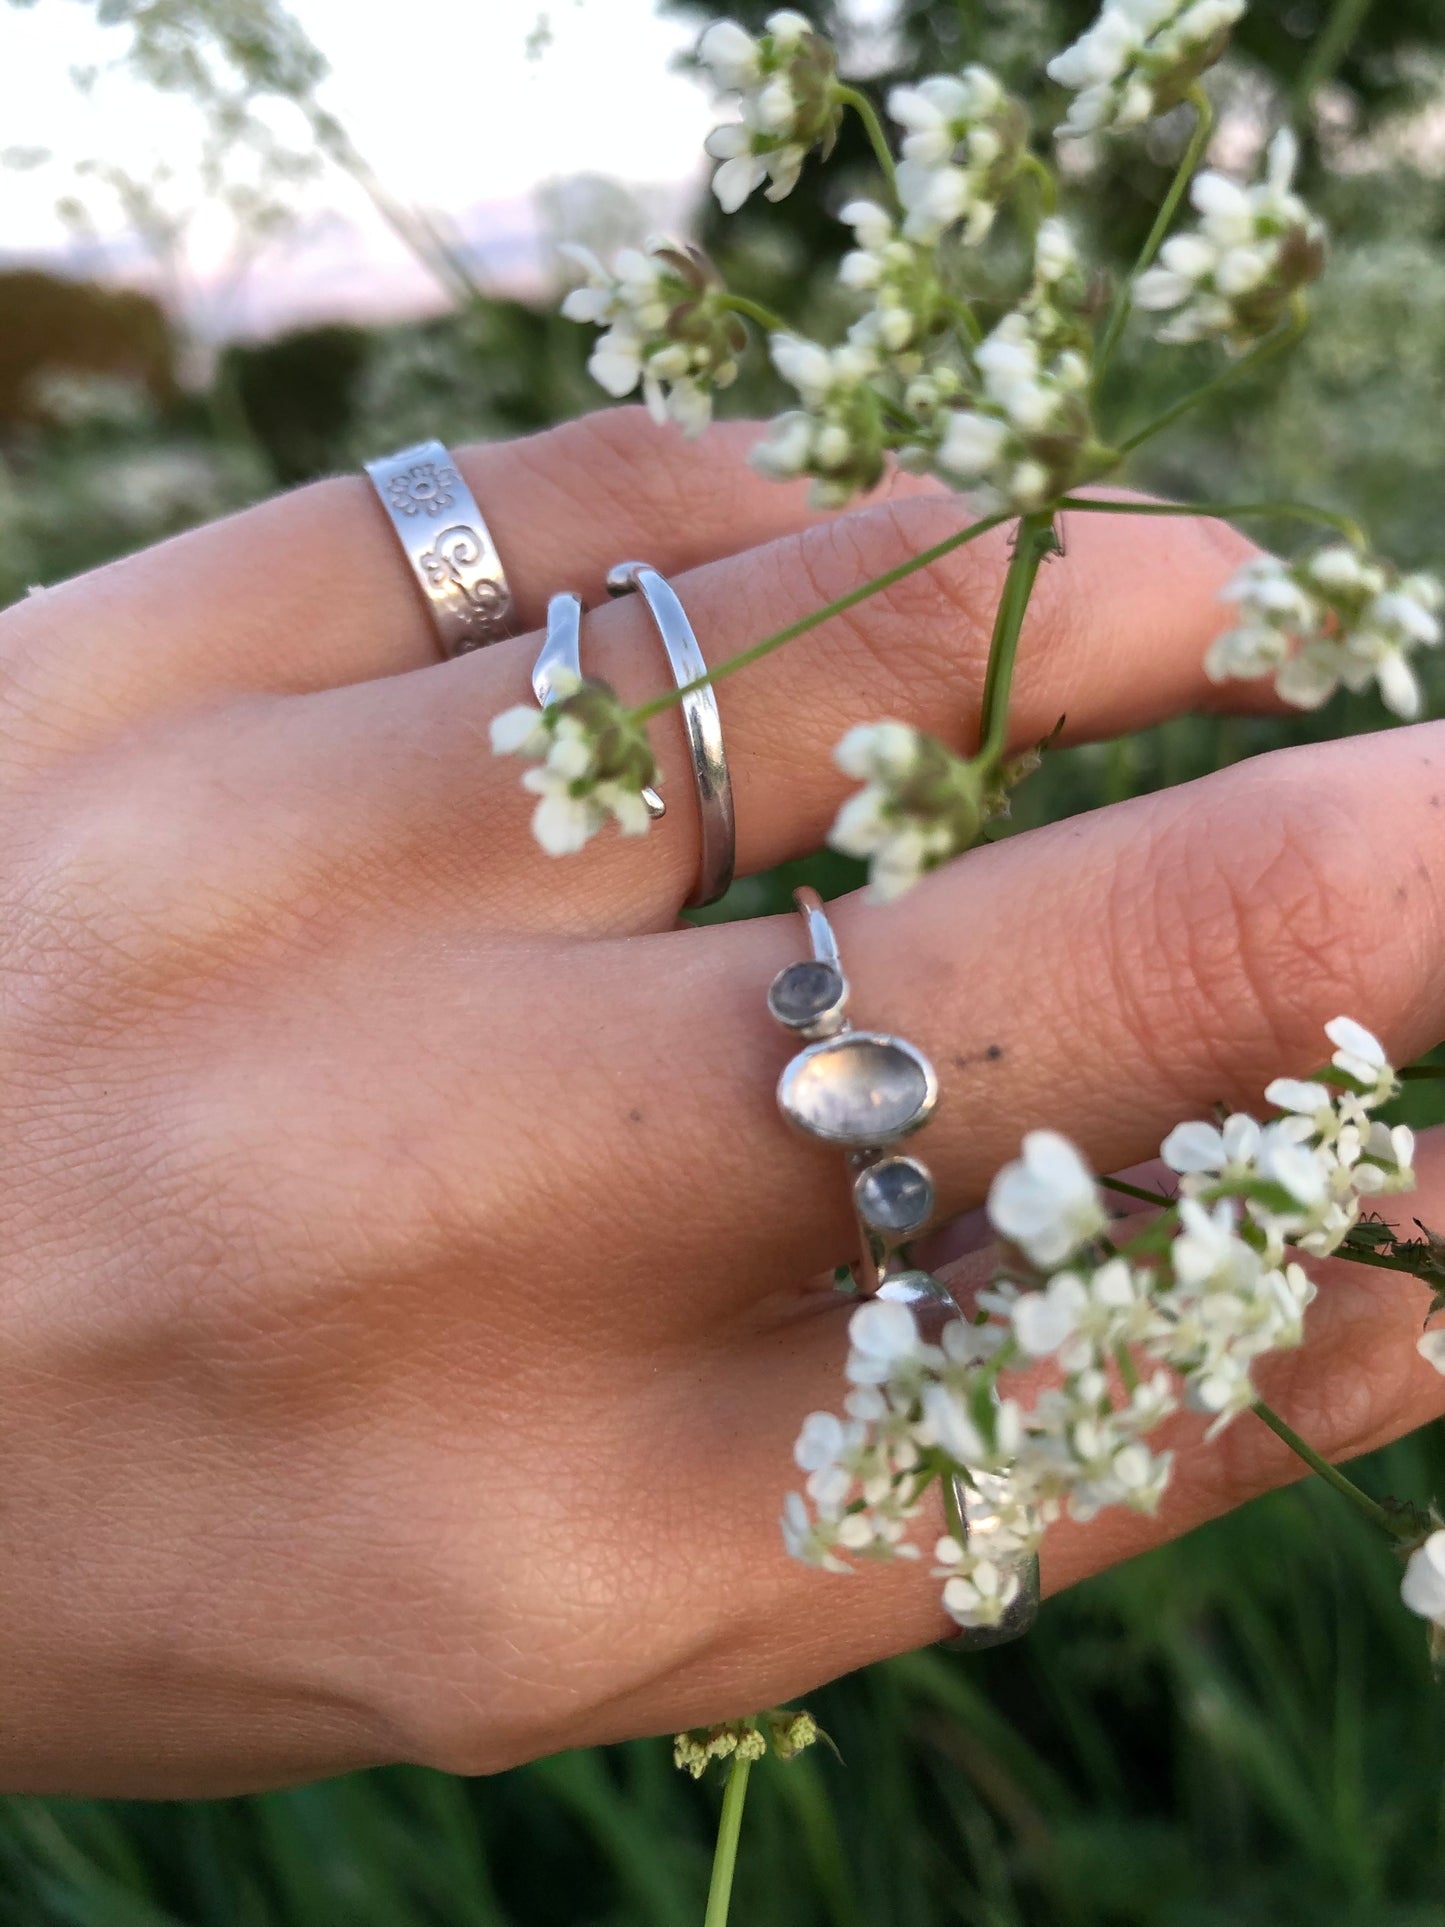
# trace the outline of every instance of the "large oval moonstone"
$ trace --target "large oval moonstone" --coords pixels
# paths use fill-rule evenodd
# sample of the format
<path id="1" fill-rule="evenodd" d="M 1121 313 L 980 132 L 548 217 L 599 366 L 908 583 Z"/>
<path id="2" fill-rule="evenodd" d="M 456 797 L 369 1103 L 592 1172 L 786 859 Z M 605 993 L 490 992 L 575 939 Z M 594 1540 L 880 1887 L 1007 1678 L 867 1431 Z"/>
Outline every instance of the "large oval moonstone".
<path id="1" fill-rule="evenodd" d="M 793 1059 L 783 1072 L 777 1096 L 784 1114 L 800 1130 L 831 1143 L 861 1148 L 885 1145 L 920 1127 L 932 1111 L 937 1095 L 936 1079 L 925 1057 L 903 1040 L 878 1033 L 850 1032 L 813 1045 Z"/>

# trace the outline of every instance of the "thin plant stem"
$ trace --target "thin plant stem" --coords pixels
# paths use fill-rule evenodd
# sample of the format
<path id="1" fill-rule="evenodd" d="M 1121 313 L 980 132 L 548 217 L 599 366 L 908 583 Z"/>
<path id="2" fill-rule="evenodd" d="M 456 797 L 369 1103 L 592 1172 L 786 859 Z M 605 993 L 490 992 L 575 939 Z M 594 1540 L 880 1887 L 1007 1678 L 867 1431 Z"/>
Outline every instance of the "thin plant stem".
<path id="1" fill-rule="evenodd" d="M 1320 1454 L 1276 1412 L 1262 1400 L 1256 1400 L 1250 1409 L 1267 1426 L 1317 1475 L 1346 1497 L 1368 1518 L 1392 1539 L 1415 1536 L 1413 1527 L 1393 1519 L 1390 1513 Z"/>
<path id="2" fill-rule="evenodd" d="M 1052 511 L 1042 511 L 1022 517 L 997 613 L 985 677 L 979 726 L 980 742 L 978 760 L 985 765 L 996 764 L 1006 750 L 1009 701 L 1018 644 L 1026 611 L 1041 563 L 1052 536 Z"/>
<path id="3" fill-rule="evenodd" d="M 968 1538 L 968 1530 L 961 1508 L 953 1474 L 946 1472 L 941 1476 L 941 1490 L 946 1523 L 949 1534 L 961 1546 L 966 1545 Z"/>
<path id="4" fill-rule="evenodd" d="M 796 330 L 781 317 L 762 304 L 746 296 L 730 291 L 720 299 L 721 306 L 750 320 L 767 333 L 795 334 Z"/>
<path id="5" fill-rule="evenodd" d="M 750 1760 L 734 1753 L 722 1805 L 705 1917 L 704 1927 L 727 1927 L 742 1819 L 751 1764 Z"/>
<path id="6" fill-rule="evenodd" d="M 1130 514 L 1241 519 L 1276 517 L 1301 520 L 1335 529 L 1361 550 L 1369 545 L 1365 532 L 1355 518 L 1314 505 L 1287 501 L 1261 501 L 1230 503 L 1172 503 L 1120 500 L 1069 495 L 1059 498 L 1058 509 L 1081 512 L 1126 515 Z M 1437 1073 L 1445 1077 L 1445 1065 Z"/>
<path id="7" fill-rule="evenodd" d="M 1096 361 L 1096 390 L 1132 312 L 1134 286 L 1141 274 L 1152 264 L 1171 226 L 1179 206 L 1206 150 L 1214 125 L 1213 107 L 1202 88 L 1196 83 L 1187 96 L 1196 113 L 1195 125 L 1171 184 L 1131 272 L 1118 290 Z"/>
<path id="8" fill-rule="evenodd" d="M 658 696 L 632 711 L 632 721 L 642 724 L 676 704 L 685 696 L 753 664 L 794 639 L 935 562 L 1011 519 L 1006 513 L 980 519 L 902 563 L 815 610 L 680 687 Z"/>
<path id="9" fill-rule="evenodd" d="M 836 98 L 858 115 L 893 196 L 897 199 L 896 164 L 884 129 L 872 102 L 861 91 L 841 84 L 836 91 Z"/>
<path id="10" fill-rule="evenodd" d="M 1232 385 L 1245 375 L 1253 372 L 1285 348 L 1294 344 L 1302 335 L 1308 317 L 1303 298 L 1296 296 L 1290 319 L 1213 379 L 1189 393 L 1121 444 L 1116 453 L 1122 458 L 1169 428 L 1204 402 Z"/>
<path id="11" fill-rule="evenodd" d="M 1174 1201 L 1161 1193 L 1153 1192 L 1113 1176 L 1103 1176 L 1098 1180 L 1105 1188 L 1134 1199 L 1164 1209 L 1170 1208 Z"/>
<path id="12" fill-rule="evenodd" d="M 1295 97 L 1301 109 L 1308 109 L 1316 93 L 1332 79 L 1349 50 L 1371 8 L 1372 0 L 1335 0 L 1329 18 L 1316 34 L 1298 75 L 1295 87 Z"/>

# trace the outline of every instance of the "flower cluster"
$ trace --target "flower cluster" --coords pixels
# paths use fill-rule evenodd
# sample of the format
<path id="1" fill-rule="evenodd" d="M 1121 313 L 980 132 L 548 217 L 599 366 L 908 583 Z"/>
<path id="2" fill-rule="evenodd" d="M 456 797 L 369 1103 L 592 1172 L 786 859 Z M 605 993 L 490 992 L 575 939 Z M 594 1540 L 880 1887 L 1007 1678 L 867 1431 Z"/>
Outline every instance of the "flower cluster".
<path id="1" fill-rule="evenodd" d="M 1091 373 L 1086 330 L 1081 325 L 1084 278 L 1072 235 L 1064 222 L 1052 218 L 1042 223 L 1036 240 L 1033 286 L 1022 304 L 1004 317 L 972 352 L 959 406 L 952 403 L 953 385 L 919 380 L 907 397 L 921 423 L 917 440 L 903 449 L 900 459 L 910 467 L 930 467 L 950 484 L 972 489 L 984 511 L 1033 510 L 1080 480 L 1094 442 L 1089 396 Z"/>
<path id="2" fill-rule="evenodd" d="M 934 249 L 904 237 L 886 211 L 874 202 L 859 199 L 844 206 L 840 218 L 854 229 L 855 245 L 840 263 L 839 280 L 846 289 L 871 295 L 872 307 L 848 332 L 851 342 L 886 357 L 904 373 L 915 372 L 922 364 L 918 349 L 942 323 L 945 299 Z"/>
<path id="3" fill-rule="evenodd" d="M 789 1495 L 782 1528 L 793 1555 L 835 1571 L 851 1557 L 918 1556 L 908 1537 L 934 1481 L 989 1479 L 989 1503 L 999 1516 L 985 1549 L 970 1548 L 963 1506 L 934 1550 L 946 1610 L 962 1625 L 996 1624 L 1012 1601 L 1011 1567 L 1062 1514 L 1084 1521 L 1110 1505 L 1152 1512 L 1170 1476 L 1171 1454 L 1154 1452 L 1147 1437 L 1181 1402 L 1219 1428 L 1255 1401 L 1251 1370 L 1263 1354 L 1299 1344 L 1314 1285 L 1290 1252 L 1336 1250 L 1366 1199 L 1411 1185 L 1413 1142 L 1406 1127 L 1387 1128 L 1373 1114 L 1398 1088 L 1382 1047 L 1362 1026 L 1341 1017 L 1327 1027 L 1335 1056 L 1313 1080 L 1277 1079 L 1266 1095 L 1282 1114 L 1266 1124 L 1239 1113 L 1220 1124 L 1184 1123 L 1168 1135 L 1161 1155 L 1180 1176 L 1180 1197 L 1155 1216 L 1110 1222 L 1096 1181 L 1074 1146 L 1053 1132 L 1034 1131 L 992 1184 L 987 1209 L 1005 1255 L 972 1320 L 956 1315 L 926 1332 L 913 1308 L 928 1292 L 956 1313 L 942 1286 L 919 1273 L 910 1303 L 872 1299 L 851 1318 L 844 1417 L 818 1411 L 806 1419 L 794 1453 L 806 1490 Z M 1029 1404 L 1008 1391 L 1009 1371 L 1050 1365 L 1051 1379 Z"/>
<path id="4" fill-rule="evenodd" d="M 1442 638 L 1445 587 L 1427 572 L 1403 576 L 1385 561 L 1338 542 L 1290 564 L 1265 554 L 1246 563 L 1222 591 L 1222 600 L 1237 606 L 1238 621 L 1212 643 L 1204 665 L 1211 681 L 1273 675 L 1280 696 L 1300 708 L 1314 708 L 1325 702 L 1341 684 L 1356 694 L 1375 681 L 1386 706 L 1406 720 L 1420 714 L 1421 692 L 1411 660 L 1416 651 L 1437 646 Z"/>
<path id="5" fill-rule="evenodd" d="M 876 377 L 879 365 L 875 349 L 864 339 L 850 340 L 832 349 L 792 336 L 779 334 L 771 339 L 772 360 L 780 375 L 798 391 L 802 406 L 777 416 L 764 439 L 750 452 L 750 464 L 760 473 L 778 481 L 808 475 L 813 478 L 811 496 L 815 506 L 838 507 L 877 483 L 883 472 L 888 439 Z"/>
<path id="6" fill-rule="evenodd" d="M 932 244 L 961 223 L 965 243 L 976 244 L 989 233 L 1001 201 L 1029 151 L 1027 111 L 987 68 L 973 63 L 957 75 L 936 75 L 890 92 L 889 115 L 905 129 L 895 181 L 904 214 L 904 237 Z"/>
<path id="7" fill-rule="evenodd" d="M 592 377 L 610 394 L 621 399 L 640 387 L 649 411 L 660 424 L 673 419 L 689 436 L 699 434 L 711 418 L 712 395 L 737 379 L 737 357 L 747 343 L 746 328 L 725 305 L 723 283 L 704 253 L 690 246 L 652 238 L 643 249 L 623 249 L 609 269 L 589 249 L 569 242 L 559 250 L 585 275 L 585 282 L 565 296 L 561 311 L 569 319 L 602 327 L 587 364 Z"/>
<path id="8" fill-rule="evenodd" d="M 674 1765 L 699 1780 L 712 1762 L 735 1758 L 751 1762 L 762 1759 L 770 1750 L 782 1760 L 790 1760 L 825 1736 L 809 1711 L 779 1708 L 752 1718 L 730 1721 L 680 1733 L 674 1739 Z"/>
<path id="9" fill-rule="evenodd" d="M 928 871 L 973 844 L 987 812 L 979 768 L 958 757 L 937 740 L 901 722 L 891 720 L 852 728 L 835 750 L 835 760 L 845 773 L 865 783 L 844 805 L 830 830 L 828 841 L 836 850 L 869 861 L 869 893 L 879 902 L 898 896 Z"/>
<path id="10" fill-rule="evenodd" d="M 1244 12 L 1248 0 L 1106 0 L 1099 17 L 1079 39 L 1047 64 L 1049 77 L 1076 94 L 1059 134 L 1074 137 L 1137 126 L 1180 102 L 1199 76 L 1224 54 L 1231 28 Z"/>
<path id="11" fill-rule="evenodd" d="M 1292 189 L 1299 148 L 1290 130 L 1281 129 L 1269 146 L 1263 178 L 1248 188 L 1212 170 L 1197 175 L 1190 194 L 1200 219 L 1196 229 L 1165 241 L 1158 265 L 1141 275 L 1132 294 L 1138 308 L 1169 314 L 1157 335 L 1165 343 L 1189 343 L 1219 338 L 1238 351 L 1273 330 L 1300 291 L 1319 277 L 1325 264 L 1325 226 Z"/>
<path id="12" fill-rule="evenodd" d="M 501 712 L 490 724 L 492 752 L 538 759 L 541 765 L 523 773 L 523 786 L 540 797 L 532 821 L 533 836 L 548 855 L 574 854 L 612 817 L 624 835 L 644 835 L 651 819 L 642 791 L 659 780 L 648 739 L 607 683 L 557 670 L 552 680 L 556 698 L 543 710 L 526 703 Z"/>
<path id="13" fill-rule="evenodd" d="M 697 56 L 720 90 L 741 96 L 741 120 L 715 128 L 705 142 L 707 153 L 720 162 L 713 179 L 714 191 L 724 211 L 735 212 L 765 181 L 767 199 L 783 199 L 795 186 L 808 151 L 818 146 L 825 157 L 832 147 L 842 113 L 833 48 L 801 13 L 783 9 L 768 17 L 764 34 L 757 39 L 732 20 L 715 21 L 702 36 Z"/>

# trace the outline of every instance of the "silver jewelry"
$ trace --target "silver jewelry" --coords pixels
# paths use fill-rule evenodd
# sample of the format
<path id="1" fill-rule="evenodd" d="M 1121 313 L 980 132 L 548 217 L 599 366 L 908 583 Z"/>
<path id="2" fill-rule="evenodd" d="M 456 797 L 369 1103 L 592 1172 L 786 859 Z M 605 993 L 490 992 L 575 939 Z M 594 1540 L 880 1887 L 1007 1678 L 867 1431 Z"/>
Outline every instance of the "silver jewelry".
<path id="1" fill-rule="evenodd" d="M 580 656 L 580 625 L 583 608 L 582 598 L 574 592 L 560 592 L 549 598 L 545 638 L 532 672 L 532 688 L 538 704 L 545 709 L 556 699 L 555 677 L 560 669 L 580 679 L 582 675 Z M 649 815 L 654 821 L 665 814 L 665 803 L 656 790 L 649 786 L 642 790 L 641 795 Z"/>
<path id="2" fill-rule="evenodd" d="M 701 907 L 721 899 L 732 882 L 735 857 L 735 817 L 718 704 L 710 684 L 684 694 L 680 703 L 698 795 L 701 841 L 699 877 L 688 907 Z M 681 602 L 667 580 L 648 564 L 633 561 L 617 564 L 606 578 L 608 592 L 616 597 L 638 590 L 646 602 L 666 652 L 678 687 L 682 689 L 707 673 L 707 666 Z"/>
<path id="3" fill-rule="evenodd" d="M 365 468 L 398 535 L 424 595 L 445 656 L 452 658 L 509 636 L 514 602 L 501 561 L 477 504 L 445 446 L 437 441 L 427 441 L 367 463 Z"/>
<path id="4" fill-rule="evenodd" d="M 853 1030 L 846 1014 L 849 991 L 831 924 L 815 891 L 805 887 L 794 894 L 808 933 L 811 957 L 779 971 L 768 991 L 768 1008 L 779 1024 L 810 1041 L 783 1070 L 777 1089 L 778 1106 L 794 1129 L 846 1150 L 854 1205 L 861 1235 L 860 1288 L 873 1296 L 885 1281 L 897 1251 L 926 1227 L 934 1208 L 934 1185 L 926 1164 L 890 1148 L 925 1125 L 938 1099 L 937 1077 L 928 1059 L 909 1042 L 884 1032 Z"/>
<path id="5" fill-rule="evenodd" d="M 794 897 L 807 929 L 811 958 L 785 966 L 767 992 L 769 1011 L 785 1028 L 810 1041 L 783 1069 L 776 1092 L 780 1111 L 796 1130 L 846 1151 L 861 1242 L 859 1284 L 864 1294 L 895 1300 L 926 1316 L 962 1316 L 956 1301 L 933 1275 L 907 1266 L 892 1268 L 908 1242 L 927 1228 L 936 1199 L 931 1173 L 922 1161 L 892 1148 L 926 1123 L 938 1099 L 937 1077 L 929 1060 L 908 1041 L 888 1033 L 853 1030 L 846 1014 L 849 990 L 831 923 L 815 890 L 804 887 Z M 942 1644 L 971 1651 L 1003 1643 L 1027 1631 L 1039 1609 L 1038 1557 L 1004 1552 L 994 1558 L 1004 1582 L 1017 1579 L 1017 1593 L 997 1625 L 961 1629 Z M 972 1471 L 951 1477 L 954 1507 L 966 1541 L 973 1545 L 998 1533 L 1006 1478 L 998 1473 Z"/>

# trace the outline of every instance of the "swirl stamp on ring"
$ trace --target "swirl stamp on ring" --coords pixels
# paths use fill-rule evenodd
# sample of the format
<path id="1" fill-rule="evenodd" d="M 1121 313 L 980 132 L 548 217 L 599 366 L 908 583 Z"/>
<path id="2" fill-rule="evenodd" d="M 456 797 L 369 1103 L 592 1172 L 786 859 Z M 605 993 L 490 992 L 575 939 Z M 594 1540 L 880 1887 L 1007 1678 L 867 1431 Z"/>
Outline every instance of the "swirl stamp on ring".
<path id="1" fill-rule="evenodd" d="M 365 464 L 367 472 L 401 542 L 422 591 L 445 654 L 452 658 L 510 636 L 513 601 L 501 559 L 477 504 L 445 446 L 433 440 Z"/>

